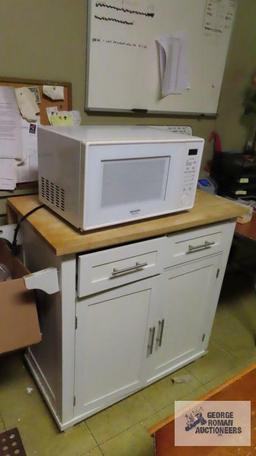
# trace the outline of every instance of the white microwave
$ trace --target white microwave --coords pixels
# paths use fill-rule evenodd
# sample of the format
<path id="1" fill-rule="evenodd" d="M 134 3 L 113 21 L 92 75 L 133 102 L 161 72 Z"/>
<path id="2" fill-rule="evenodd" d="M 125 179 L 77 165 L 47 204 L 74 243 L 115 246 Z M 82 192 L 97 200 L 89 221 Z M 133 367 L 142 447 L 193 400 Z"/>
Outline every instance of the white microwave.
<path id="1" fill-rule="evenodd" d="M 80 126 L 78 127 L 41 127 L 38 134 L 39 170 L 39 194 L 40 200 L 73 225 L 83 231 L 137 220 L 190 209 L 193 208 L 204 142 L 202 138 L 173 133 L 167 130 L 154 127 L 124 126 Z"/>

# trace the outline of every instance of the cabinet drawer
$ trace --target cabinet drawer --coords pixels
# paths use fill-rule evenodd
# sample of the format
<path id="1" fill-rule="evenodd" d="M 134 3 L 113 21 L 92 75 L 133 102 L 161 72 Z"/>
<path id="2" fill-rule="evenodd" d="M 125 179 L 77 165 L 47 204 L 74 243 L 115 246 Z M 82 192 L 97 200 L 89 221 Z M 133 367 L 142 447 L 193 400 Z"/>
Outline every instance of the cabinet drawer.
<path id="1" fill-rule="evenodd" d="M 223 250 L 223 234 L 221 225 L 209 228 L 204 228 L 183 233 L 179 235 L 173 235 L 167 236 L 163 252 L 163 268 L 183 263 L 209 255 L 217 253 Z"/>
<path id="2" fill-rule="evenodd" d="M 155 239 L 124 246 L 81 255 L 78 256 L 78 279 L 77 292 L 79 297 L 95 293 L 129 283 L 141 279 L 152 276 L 159 273 L 159 247 L 160 243 L 159 239 Z"/>

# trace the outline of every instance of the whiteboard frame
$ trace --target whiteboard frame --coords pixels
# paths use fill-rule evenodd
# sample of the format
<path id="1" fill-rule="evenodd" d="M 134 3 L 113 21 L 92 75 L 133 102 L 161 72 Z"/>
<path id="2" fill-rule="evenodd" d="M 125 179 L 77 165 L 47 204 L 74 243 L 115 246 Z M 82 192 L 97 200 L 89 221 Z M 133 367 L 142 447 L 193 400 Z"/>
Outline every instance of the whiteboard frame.
<path id="1" fill-rule="evenodd" d="M 99 107 L 89 107 L 89 88 L 90 84 L 89 80 L 90 68 L 90 52 L 91 28 L 92 0 L 85 0 L 87 5 L 87 19 L 86 42 L 86 70 L 85 93 L 85 112 L 89 113 L 93 113 L 118 115 L 118 113 L 129 115 L 132 117 L 148 117 L 152 116 L 171 117 L 183 117 L 191 118 L 189 117 L 202 118 L 210 118 L 214 119 L 218 117 L 219 106 L 224 74 L 226 66 L 229 49 L 237 10 L 237 5 L 236 7 L 228 41 L 227 48 L 226 57 L 223 70 L 223 76 L 221 81 L 221 85 L 218 98 L 217 110 L 213 112 L 199 112 L 167 110 L 141 109 L 127 109 Z"/>

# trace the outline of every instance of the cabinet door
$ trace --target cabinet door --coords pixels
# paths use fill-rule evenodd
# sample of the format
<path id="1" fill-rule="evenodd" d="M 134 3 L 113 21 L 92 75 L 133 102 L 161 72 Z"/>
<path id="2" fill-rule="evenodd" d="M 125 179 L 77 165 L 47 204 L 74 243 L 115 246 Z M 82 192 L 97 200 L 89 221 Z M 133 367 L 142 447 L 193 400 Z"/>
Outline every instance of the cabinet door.
<path id="1" fill-rule="evenodd" d="M 158 313 L 159 317 L 155 324 L 156 326 L 156 336 L 154 350 L 151 358 L 148 358 L 148 370 L 147 375 L 148 383 L 163 375 L 180 367 L 204 353 L 206 349 L 217 304 L 219 295 L 220 286 L 217 286 L 217 281 L 220 280 L 221 254 L 200 260 L 194 261 L 166 270 L 161 279 L 162 286 L 161 305 L 161 311 Z"/>
<path id="2" fill-rule="evenodd" d="M 105 407 L 135 390 L 143 386 L 141 366 L 146 353 L 149 338 L 153 342 L 152 333 L 149 329 L 149 316 L 152 303 L 155 298 L 155 284 L 157 277 L 144 280 L 84 299 L 77 302 L 76 358 L 75 377 L 75 393 L 76 399 L 75 414 L 90 414 Z"/>

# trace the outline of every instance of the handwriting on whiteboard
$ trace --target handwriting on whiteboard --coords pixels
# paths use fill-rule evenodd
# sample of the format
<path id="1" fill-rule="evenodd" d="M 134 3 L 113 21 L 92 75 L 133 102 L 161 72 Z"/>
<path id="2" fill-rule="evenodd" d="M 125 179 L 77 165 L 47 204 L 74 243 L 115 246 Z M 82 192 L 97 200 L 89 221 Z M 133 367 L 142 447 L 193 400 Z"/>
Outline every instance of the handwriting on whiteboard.
<path id="1" fill-rule="evenodd" d="M 95 6 L 97 7 L 95 8 L 106 8 L 111 9 L 115 11 L 131 14 L 139 15 L 153 18 L 154 16 L 154 12 L 152 11 L 145 11 L 128 8 L 129 7 L 126 8 L 122 6 L 117 6 L 107 2 L 96 2 Z"/>
<path id="2" fill-rule="evenodd" d="M 237 0 L 207 0 L 206 3 L 204 18 L 203 27 L 204 32 L 209 35 L 222 35 L 227 30 L 231 28 L 232 26 L 235 14 Z"/>
<path id="3" fill-rule="evenodd" d="M 94 24 L 94 32 L 91 38 L 91 43 L 95 46 L 121 46 L 126 49 L 130 48 L 139 52 L 144 49 L 148 49 L 148 44 L 147 40 L 141 38 L 141 30 L 143 30 L 144 34 L 148 35 L 156 14 L 154 5 L 152 0 L 108 0 L 104 1 L 96 0 L 91 0 L 91 11 Z M 134 31 L 131 38 L 131 29 Z"/>
<path id="4" fill-rule="evenodd" d="M 94 15 L 94 18 L 98 20 L 105 21 L 110 21 L 126 25 L 134 25 L 134 22 L 131 22 L 123 20 L 117 19 L 115 18 L 102 16 Z"/>
<path id="5" fill-rule="evenodd" d="M 131 42 L 125 41 L 121 41 L 108 39 L 94 38 L 96 37 L 92 38 L 92 42 L 104 43 L 108 45 L 126 46 L 130 47 L 143 49 L 147 49 L 147 45 L 146 44 Z"/>
<path id="6" fill-rule="evenodd" d="M 116 0 L 102 1 L 92 0 L 91 4 L 93 16 L 96 21 L 108 22 L 113 23 L 124 25 L 133 25 L 138 26 L 139 23 L 144 27 L 147 22 L 151 23 L 155 16 L 155 7 L 153 4 L 152 0 Z"/>

